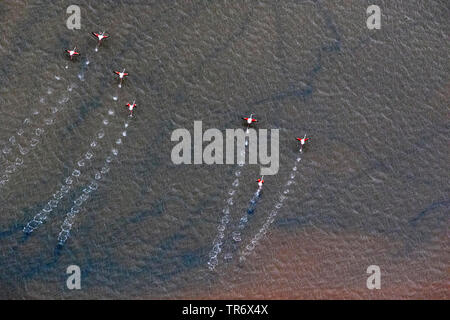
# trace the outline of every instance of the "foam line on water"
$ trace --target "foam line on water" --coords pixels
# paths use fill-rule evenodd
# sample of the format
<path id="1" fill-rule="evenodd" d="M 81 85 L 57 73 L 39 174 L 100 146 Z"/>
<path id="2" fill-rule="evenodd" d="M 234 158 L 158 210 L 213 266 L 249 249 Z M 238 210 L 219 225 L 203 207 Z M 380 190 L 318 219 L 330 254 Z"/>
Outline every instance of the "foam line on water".
<path id="1" fill-rule="evenodd" d="M 17 168 L 23 164 L 23 159 L 18 155 L 10 153 L 15 145 L 22 156 L 23 155 L 27 154 L 29 150 L 37 146 L 42 138 L 41 131 L 45 129 L 39 127 L 34 129 L 35 134 L 31 137 L 28 145 L 23 145 L 23 143 L 15 143 L 16 139 L 24 134 L 24 127 L 33 123 L 32 119 L 37 118 L 37 116 L 41 114 L 39 109 L 34 109 L 31 115 L 27 117 L 23 120 L 22 127 L 16 130 L 17 137 L 13 135 L 8 141 L 11 145 L 6 144 L 0 151 L 0 160 L 3 160 L 5 169 L 0 172 L 0 189 L 8 182 L 11 174 L 17 171 Z M 42 117 L 44 118 L 42 126 L 46 125 L 47 126 L 54 124 L 55 114 L 61 109 L 56 105 L 50 106 L 50 115 L 43 114 Z M 78 75 L 79 80 L 84 80 L 84 73 L 90 62 L 87 58 L 82 66 L 82 70 Z M 57 102 L 62 105 L 69 101 L 69 97 L 65 93 Z M 46 105 L 46 99 L 42 95 L 39 100 L 39 102 Z M 47 94 L 50 95 L 54 92 L 50 85 L 47 89 Z M 70 93 L 73 90 L 74 84 L 70 84 L 67 89 Z M 56 81 L 61 81 L 61 76 L 57 75 L 53 75 Z M 69 66 L 68 61 L 64 68 L 65 72 L 68 72 Z M 13 159 L 8 159 L 8 156 Z"/>
<path id="2" fill-rule="evenodd" d="M 56 121 L 56 114 L 63 108 L 55 106 L 50 108 L 50 114 L 47 116 L 44 115 L 41 120 L 36 117 L 41 113 L 37 110 L 34 111 L 31 116 L 24 119 L 22 127 L 16 130 L 16 134 L 11 136 L 0 151 L 0 157 L 3 162 L 3 167 L 0 173 L 0 188 L 7 184 L 13 174 L 19 172 L 24 162 L 24 158 L 30 154 L 38 145 L 44 137 L 48 127 L 54 125 Z M 69 99 L 66 94 L 59 99 L 59 105 L 66 103 Z"/>
<path id="3" fill-rule="evenodd" d="M 86 164 L 90 164 L 90 161 L 94 159 L 95 155 L 92 150 L 98 148 L 98 141 L 103 139 L 105 135 L 104 127 L 108 126 L 110 122 L 108 116 L 114 116 L 115 113 L 111 108 L 102 121 L 102 126 L 97 131 L 94 137 L 91 141 L 88 151 L 82 154 L 77 162 L 76 166 L 69 176 L 65 177 L 61 187 L 54 192 L 52 198 L 47 203 L 26 225 L 23 230 L 24 233 L 29 234 L 35 230 L 47 220 L 52 211 L 56 209 L 62 200 L 75 185 L 74 183 L 74 179 L 79 179 L 89 166 Z"/>
<path id="4" fill-rule="evenodd" d="M 80 81 L 84 81 L 85 79 L 85 74 L 90 63 L 91 63 L 88 57 L 85 57 L 87 58 L 83 61 L 80 72 L 79 71 L 78 75 L 77 75 Z"/>
<path id="5" fill-rule="evenodd" d="M 75 221 L 76 216 L 86 208 L 83 205 L 90 197 L 91 192 L 97 190 L 99 186 L 97 181 L 100 181 L 103 177 L 107 175 L 110 170 L 110 164 L 114 158 L 118 156 L 119 152 L 117 148 L 111 148 L 111 154 L 105 158 L 103 167 L 93 175 L 90 183 L 87 188 L 83 189 L 83 193 L 75 200 L 73 206 L 69 209 L 61 226 L 61 230 L 58 236 L 58 245 L 63 246 L 66 242 L 70 235 L 70 232 Z M 127 134 L 128 122 L 125 122 L 124 128 L 119 137 L 115 142 L 116 145 L 122 145 L 122 138 L 120 137 L 125 137 Z"/>
<path id="6" fill-rule="evenodd" d="M 9 143 L 0 150 L 0 160 L 4 160 L 4 169 L 0 170 L 0 191 L 11 179 L 11 175 L 20 171 L 19 168 L 23 165 L 24 161 L 23 157 L 36 147 L 42 140 L 46 131 L 44 128 L 53 125 L 55 122 L 56 115 L 62 108 L 56 105 L 50 106 L 50 114 L 42 116 L 43 120 L 41 121 L 44 122 L 32 131 L 32 135 L 27 142 L 27 144 L 16 143 L 17 138 L 14 135 L 10 137 L 8 141 Z M 24 133 L 24 126 L 32 123 L 32 119 L 40 114 L 40 110 L 32 110 L 32 115 L 26 118 L 23 122 L 22 127 L 17 130 L 17 136 L 22 136 Z M 85 78 L 84 75 L 89 64 L 91 63 L 88 57 L 82 63 L 81 71 L 78 74 L 78 78 L 83 82 Z M 62 106 L 70 100 L 70 95 L 65 94 L 58 99 L 58 104 Z M 70 94 L 76 85 L 72 83 L 67 88 Z M 51 95 L 54 91 L 51 88 L 47 89 L 47 94 Z M 55 75 L 57 81 L 61 80 L 61 76 Z M 45 103 L 44 97 L 40 97 L 40 102 Z M 67 73 L 70 65 L 66 64 L 65 68 Z M 11 153 L 15 146 L 17 148 L 16 153 Z"/>
<path id="7" fill-rule="evenodd" d="M 117 101 L 119 97 L 120 87 L 115 89 L 115 94 L 113 96 L 113 100 L 116 101 Z"/>
<path id="8" fill-rule="evenodd" d="M 9 138 L 6 144 L 4 144 L 0 151 L 0 163 L 2 168 L 0 170 L 0 189 L 6 185 L 10 180 L 12 174 L 17 173 L 24 162 L 23 158 L 33 150 L 42 140 L 46 131 L 44 128 L 53 125 L 55 122 L 56 114 L 63 109 L 65 104 L 70 100 L 70 93 L 75 85 L 70 83 L 67 89 L 69 93 L 65 93 L 58 99 L 57 103 L 54 103 L 48 108 L 49 112 L 45 113 L 41 112 L 38 108 L 33 108 L 31 114 L 22 120 L 22 126 L 16 130 L 16 133 Z M 48 104 L 44 96 L 41 96 L 38 101 L 42 104 Z M 47 95 L 53 95 L 53 90 L 50 85 L 47 89 Z M 62 77 L 55 75 L 54 77 L 56 81 L 60 81 Z"/>
<path id="9" fill-rule="evenodd" d="M 292 169 L 288 179 L 285 184 L 283 191 L 279 196 L 278 200 L 275 204 L 269 215 L 267 217 L 263 225 L 257 233 L 251 239 L 241 252 L 239 258 L 240 262 L 245 261 L 246 257 L 253 251 L 259 242 L 264 236 L 267 232 L 270 226 L 274 221 L 279 211 L 287 198 L 290 191 L 289 187 L 294 183 L 297 171 L 297 164 L 303 159 L 299 156 L 296 160 L 295 164 Z"/>
<path id="10" fill-rule="evenodd" d="M 85 81 L 85 74 L 88 68 L 88 66 L 93 62 L 88 58 L 90 57 L 86 55 L 81 64 L 81 68 L 77 76 L 80 81 Z M 94 50 L 95 52 L 99 52 L 98 51 L 99 44 L 97 44 Z"/>
<path id="11" fill-rule="evenodd" d="M 258 202 L 261 196 L 261 190 L 259 187 L 258 190 L 255 192 L 250 201 L 249 204 L 247 211 L 247 214 L 253 214 L 256 208 Z"/>
<path id="12" fill-rule="evenodd" d="M 52 116 L 58 112 L 61 108 L 54 104 L 51 105 L 53 106 L 49 107 L 50 113 L 46 115 L 46 114 L 40 112 L 39 109 L 33 108 L 31 114 L 22 121 L 22 126 L 16 130 L 15 135 L 11 136 L 3 147 L 2 150 L 2 158 L 6 163 L 8 160 L 5 155 L 9 155 L 12 149 L 17 147 L 22 154 L 25 147 L 21 141 L 22 140 L 26 140 L 26 135 L 30 133 L 29 131 L 33 132 L 38 129 L 42 126 L 46 125 L 53 124 L 52 120 Z M 58 101 L 59 104 L 62 105 L 66 103 L 70 98 L 65 93 Z M 42 96 L 40 99 L 42 103 L 46 104 L 45 100 Z M 52 94 L 53 91 L 49 87 L 48 94 Z M 39 119 L 39 116 L 43 116 L 41 118 L 48 117 L 45 119 Z"/>
<path id="13" fill-rule="evenodd" d="M 249 222 L 250 217 L 254 212 L 259 201 L 261 197 L 262 188 L 258 188 L 256 192 L 252 196 L 249 203 L 248 207 L 245 213 L 241 217 L 238 221 L 237 225 L 236 225 L 231 234 L 232 240 L 233 238 L 233 243 L 227 252 L 224 256 L 224 260 L 230 260 L 234 257 L 232 251 L 236 250 L 237 246 L 236 244 L 242 241 L 242 233 L 245 228 Z"/>
<path id="14" fill-rule="evenodd" d="M 221 251 L 224 240 L 226 228 L 230 221 L 231 221 L 230 210 L 233 205 L 233 199 L 237 191 L 239 184 L 239 178 L 241 175 L 241 169 L 244 163 L 239 163 L 238 166 L 239 166 L 234 173 L 235 178 L 233 182 L 231 187 L 228 192 L 229 197 L 226 201 L 225 207 L 222 210 L 222 214 L 219 225 L 217 227 L 218 232 L 216 236 L 213 241 L 213 246 L 209 253 L 209 259 L 207 263 L 208 267 L 211 271 L 217 267 L 218 263 L 218 257 Z M 249 145 L 248 144 L 247 136 L 245 139 L 245 146 Z M 245 155 L 245 149 L 240 153 Z"/>
<path id="15" fill-rule="evenodd" d="M 99 145 L 97 140 L 101 140 L 105 135 L 103 127 L 108 125 L 110 121 L 107 116 L 114 116 L 115 112 L 111 109 L 109 109 L 106 117 L 102 121 L 102 128 L 96 131 L 96 135 L 92 140 L 90 144 L 91 149 L 84 154 L 77 162 L 77 168 L 73 169 L 72 173 L 64 179 L 61 187 L 53 193 L 52 199 L 49 200 L 42 210 L 31 219 L 26 225 L 23 230 L 23 233 L 30 234 L 46 221 L 48 217 L 54 209 L 56 209 L 59 204 L 66 194 L 74 187 L 73 182 L 74 178 L 79 179 L 84 171 L 86 165 L 86 161 L 92 160 L 94 156 L 92 149 L 94 149 Z M 82 81 L 84 81 L 84 74 L 90 62 L 90 61 L 87 57 L 82 65 L 81 71 L 78 74 L 78 78 Z M 58 101 L 61 104 L 66 102 L 70 99 L 65 96 Z M 72 92 L 74 84 L 68 86 L 68 92 Z M 57 113 L 58 109 L 52 109 L 53 113 Z M 60 76 L 55 76 L 56 81 L 60 79 Z M 68 70 L 68 65 L 64 68 Z"/>
<path id="16" fill-rule="evenodd" d="M 236 243 L 241 241 L 241 231 L 244 230 L 249 220 L 249 216 L 253 214 L 256 208 L 258 202 L 261 196 L 261 188 L 258 188 L 256 192 L 253 194 L 251 199 L 250 200 L 249 205 L 246 211 L 241 217 L 238 222 L 233 233 L 232 234 L 233 239 Z"/>

